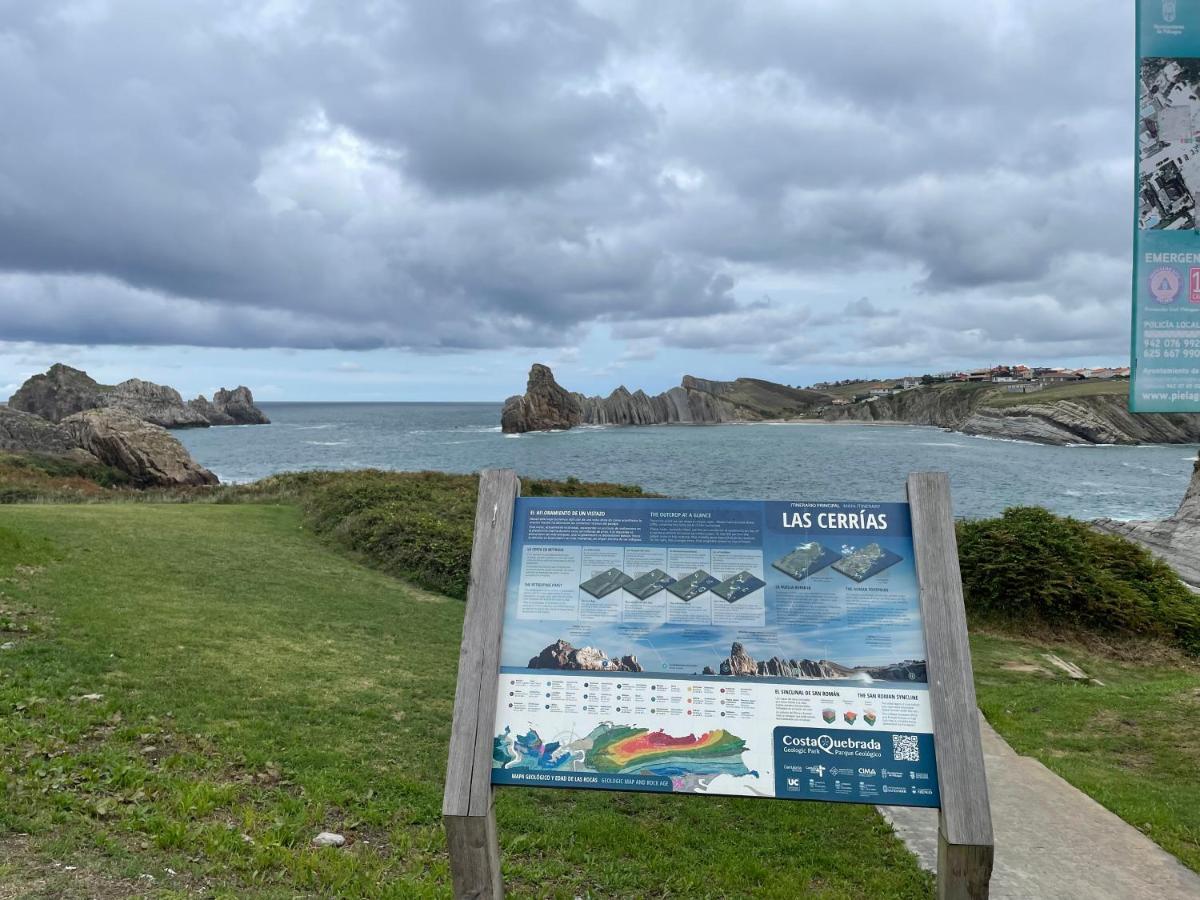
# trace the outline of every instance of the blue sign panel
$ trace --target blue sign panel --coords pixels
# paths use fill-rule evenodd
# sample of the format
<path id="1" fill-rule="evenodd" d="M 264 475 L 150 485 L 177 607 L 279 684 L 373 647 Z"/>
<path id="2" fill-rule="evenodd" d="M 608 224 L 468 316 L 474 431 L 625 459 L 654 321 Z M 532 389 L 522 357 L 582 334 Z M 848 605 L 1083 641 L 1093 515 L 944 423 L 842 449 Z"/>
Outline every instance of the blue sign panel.
<path id="1" fill-rule="evenodd" d="M 1200 412 L 1200 0 L 1139 0 L 1137 7 L 1136 191 L 1134 237 L 1132 350 L 1130 408 L 1135 412 Z"/>
<path id="2" fill-rule="evenodd" d="M 925 656 L 909 510 L 903 503 L 787 502 L 561 498 L 517 499 L 502 640 L 492 781 L 502 785 L 697 793 L 936 807 L 936 775 Z M 854 778 L 840 771 L 854 764 Z"/>

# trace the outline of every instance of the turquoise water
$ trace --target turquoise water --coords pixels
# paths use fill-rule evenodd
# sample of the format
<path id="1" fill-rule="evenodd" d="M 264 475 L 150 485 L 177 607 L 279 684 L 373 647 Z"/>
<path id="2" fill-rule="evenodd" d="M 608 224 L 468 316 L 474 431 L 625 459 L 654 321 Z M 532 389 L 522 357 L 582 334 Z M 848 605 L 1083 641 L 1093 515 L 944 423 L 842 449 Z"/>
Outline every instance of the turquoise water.
<path id="1" fill-rule="evenodd" d="M 621 428 L 587 427 L 566 432 L 507 436 L 499 431 L 500 404 L 428 404 L 262 403 L 274 425 L 175 431 L 196 458 L 226 482 L 245 482 L 281 471 L 366 468 L 471 472 L 488 467 L 513 467 L 523 476 L 626 482 L 676 497 L 785 499 L 902 500 L 905 475 L 910 471 L 935 469 L 949 471 L 958 515 L 992 515 L 1011 505 L 1036 504 L 1076 517 L 1159 518 L 1172 513 L 1184 494 L 1197 450 L 1196 445 L 1159 445 L 1136 447 L 1054 447 L 970 437 L 925 427 L 805 424 L 755 424 Z"/>

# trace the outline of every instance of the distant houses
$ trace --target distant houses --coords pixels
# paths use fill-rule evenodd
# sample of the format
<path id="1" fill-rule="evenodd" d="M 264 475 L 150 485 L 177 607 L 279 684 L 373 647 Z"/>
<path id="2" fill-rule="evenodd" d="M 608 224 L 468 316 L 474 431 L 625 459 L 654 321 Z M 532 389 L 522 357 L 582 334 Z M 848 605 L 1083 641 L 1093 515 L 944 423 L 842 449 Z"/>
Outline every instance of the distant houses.
<path id="1" fill-rule="evenodd" d="M 832 406 L 846 406 L 858 403 L 870 402 L 924 386 L 951 383 L 976 383 L 1002 386 L 1006 392 L 1020 394 L 1039 392 L 1049 386 L 1082 381 L 1129 379 L 1129 367 L 1102 367 L 1071 369 L 1058 367 L 1033 367 L 1018 365 L 1000 365 L 963 371 L 950 371 L 916 377 L 910 376 L 883 385 L 866 379 L 849 379 L 837 382 L 824 382 L 813 385 L 813 389 L 819 390 L 851 385 L 861 385 L 862 389 L 850 397 L 839 397 L 830 401 Z"/>

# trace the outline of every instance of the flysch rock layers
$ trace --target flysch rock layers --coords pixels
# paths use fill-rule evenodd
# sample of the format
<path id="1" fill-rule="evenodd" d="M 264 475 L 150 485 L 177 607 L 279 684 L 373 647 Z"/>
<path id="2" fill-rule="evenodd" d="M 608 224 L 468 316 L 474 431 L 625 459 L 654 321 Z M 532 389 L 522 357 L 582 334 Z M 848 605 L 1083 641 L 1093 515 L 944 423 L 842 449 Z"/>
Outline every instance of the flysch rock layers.
<path id="1" fill-rule="evenodd" d="M 1104 394 L 1040 402 L 1036 399 L 1017 405 L 988 406 L 982 391 L 964 389 L 956 384 L 907 391 L 868 402 L 828 408 L 823 415 L 830 420 L 898 422 L 936 426 L 972 435 L 1058 445 L 1085 444 L 1200 443 L 1200 415 L 1169 413 L 1130 414 L 1124 396 Z"/>
<path id="2" fill-rule="evenodd" d="M 531 369 L 525 394 L 511 397 L 505 402 L 501 417 L 502 430 L 507 433 L 567 429 L 581 425 L 707 424 L 787 418 L 811 413 L 829 399 L 825 395 L 753 379 L 724 382 L 684 376 L 680 385 L 652 397 L 641 390 L 631 392 L 622 385 L 606 397 L 588 396 L 568 391 L 559 385 L 548 367 L 535 363 Z"/>

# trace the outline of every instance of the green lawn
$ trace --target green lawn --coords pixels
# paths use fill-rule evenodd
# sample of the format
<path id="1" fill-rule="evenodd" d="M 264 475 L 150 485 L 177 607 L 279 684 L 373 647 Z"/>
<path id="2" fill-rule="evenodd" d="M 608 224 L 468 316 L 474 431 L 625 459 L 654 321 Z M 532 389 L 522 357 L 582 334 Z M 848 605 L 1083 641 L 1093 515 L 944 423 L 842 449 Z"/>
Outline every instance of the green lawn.
<path id="1" fill-rule="evenodd" d="M 1125 662 L 1069 644 L 1039 646 L 998 635 L 975 633 L 971 640 L 979 705 L 989 721 L 1019 753 L 1036 757 L 1052 770 L 1139 829 L 1190 867 L 1200 871 L 1200 667 L 1178 654 L 1147 645 L 1130 653 L 1137 661 Z M 1076 664 L 1104 685 L 1073 681 L 1044 658 L 1047 651 Z"/>
<path id="2" fill-rule="evenodd" d="M 165 896 L 270 897 L 320 896 L 448 897 L 448 875 L 439 811 L 463 603 L 423 592 L 349 560 L 312 537 L 293 506 L 138 504 L 0 506 L 0 640 L 17 643 L 0 657 L 0 898 Z M 511 789 L 500 793 L 497 804 L 507 883 L 512 896 L 917 898 L 930 896 L 932 882 L 872 810 L 861 806 Z M 349 837 L 344 849 L 312 849 L 309 840 L 324 828 Z"/>

